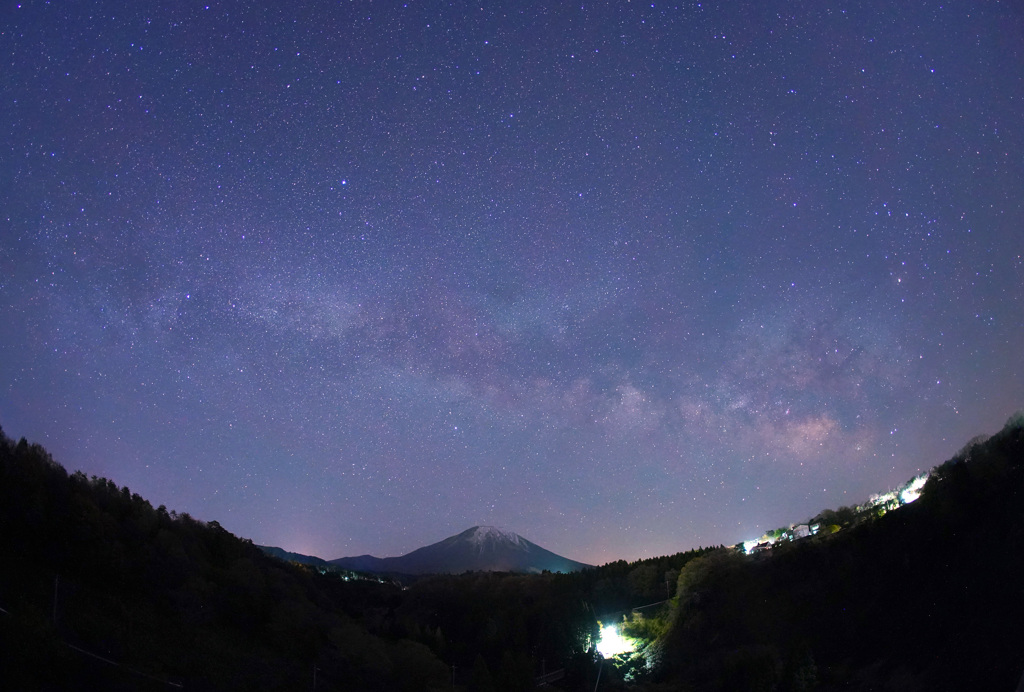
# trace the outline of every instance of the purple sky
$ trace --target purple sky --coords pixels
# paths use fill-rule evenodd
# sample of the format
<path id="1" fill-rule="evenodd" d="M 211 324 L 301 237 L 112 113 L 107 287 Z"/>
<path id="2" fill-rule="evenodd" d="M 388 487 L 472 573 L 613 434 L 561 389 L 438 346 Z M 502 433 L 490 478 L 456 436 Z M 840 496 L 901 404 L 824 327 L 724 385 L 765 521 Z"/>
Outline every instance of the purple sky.
<path id="1" fill-rule="evenodd" d="M 0 423 L 8 435 L 42 442 L 67 469 L 106 476 L 151 500 L 260 542 L 327 558 L 361 554 L 398 555 L 478 524 L 504 526 L 557 553 L 594 564 L 741 540 L 892 487 L 952 456 L 971 436 L 996 431 L 1024 400 L 1024 11 L 1014 3 L 522 3 L 199 3 L 26 1 L 0 9 Z"/>

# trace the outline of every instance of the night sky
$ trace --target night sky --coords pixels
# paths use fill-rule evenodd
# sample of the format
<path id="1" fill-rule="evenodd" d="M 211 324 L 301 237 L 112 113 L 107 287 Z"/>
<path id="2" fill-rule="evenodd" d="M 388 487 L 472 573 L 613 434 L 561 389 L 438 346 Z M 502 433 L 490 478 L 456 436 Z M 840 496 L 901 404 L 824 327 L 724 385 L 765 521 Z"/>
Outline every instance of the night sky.
<path id="1" fill-rule="evenodd" d="M 502 526 L 569 558 L 597 564 L 736 542 L 893 487 L 951 457 L 973 435 L 995 432 L 1024 402 L 1024 13 L 1015 2 L 461 3 L 5 2 L 0 15 L 0 423 L 8 436 L 41 442 L 66 468 L 109 478 L 150 500 L 265 544 L 328 558 L 359 554 L 398 555 L 479 524 Z"/>

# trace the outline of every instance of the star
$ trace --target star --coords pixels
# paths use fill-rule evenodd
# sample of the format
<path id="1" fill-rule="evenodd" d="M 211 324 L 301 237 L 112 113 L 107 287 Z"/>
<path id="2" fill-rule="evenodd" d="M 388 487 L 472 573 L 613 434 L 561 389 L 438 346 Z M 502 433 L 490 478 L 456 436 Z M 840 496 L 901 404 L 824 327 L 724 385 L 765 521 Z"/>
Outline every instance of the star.
<path id="1" fill-rule="evenodd" d="M 132 12 L 97 13 L 73 6 L 19 5 L 10 18 L 0 123 L 9 143 L 0 154 L 0 423 L 8 435 L 41 441 L 59 461 L 263 544 L 314 551 L 328 559 L 356 553 L 398 555 L 474 525 L 495 523 L 581 562 L 647 557 L 736 541 L 896 487 L 949 457 L 974 435 L 995 430 L 1021 405 L 1024 286 L 1019 236 L 1022 184 L 1011 144 L 1022 139 L 1017 108 L 1024 57 L 1012 32 L 1021 11 L 1003 5 L 926 8 L 871 2 L 841 15 L 809 9 L 749 13 L 711 6 L 571 8 L 525 3 L 514 13 L 381 6 L 371 18 L 348 6 L 221 14 L 213 6 L 149 8 L 143 22 Z"/>

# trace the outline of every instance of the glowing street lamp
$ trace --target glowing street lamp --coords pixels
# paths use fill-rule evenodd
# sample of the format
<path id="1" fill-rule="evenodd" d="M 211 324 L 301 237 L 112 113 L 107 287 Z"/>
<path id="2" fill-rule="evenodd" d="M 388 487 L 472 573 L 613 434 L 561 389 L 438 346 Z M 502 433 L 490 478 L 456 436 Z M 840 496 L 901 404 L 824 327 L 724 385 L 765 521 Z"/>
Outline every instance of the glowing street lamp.
<path id="1" fill-rule="evenodd" d="M 597 651 L 606 659 L 610 658 L 616 655 L 624 653 L 632 652 L 635 648 L 632 640 L 620 634 L 616 625 L 602 625 L 599 639 L 596 645 Z"/>

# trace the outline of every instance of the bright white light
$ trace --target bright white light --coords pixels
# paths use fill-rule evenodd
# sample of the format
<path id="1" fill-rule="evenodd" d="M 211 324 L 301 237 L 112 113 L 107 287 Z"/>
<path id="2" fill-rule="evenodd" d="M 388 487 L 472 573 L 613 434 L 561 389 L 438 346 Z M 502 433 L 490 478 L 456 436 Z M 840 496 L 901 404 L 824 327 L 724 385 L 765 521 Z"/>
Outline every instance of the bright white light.
<path id="1" fill-rule="evenodd" d="M 919 498 L 922 490 L 928 479 L 927 474 L 913 479 L 907 487 L 901 491 L 900 496 L 902 504 L 907 504 L 912 502 Z"/>
<path id="2" fill-rule="evenodd" d="M 618 628 L 614 625 L 606 625 L 601 628 L 601 634 L 596 646 L 598 652 L 605 658 L 610 658 L 618 654 L 632 652 L 634 648 L 633 642 L 619 633 Z"/>

